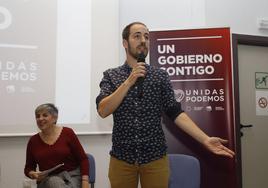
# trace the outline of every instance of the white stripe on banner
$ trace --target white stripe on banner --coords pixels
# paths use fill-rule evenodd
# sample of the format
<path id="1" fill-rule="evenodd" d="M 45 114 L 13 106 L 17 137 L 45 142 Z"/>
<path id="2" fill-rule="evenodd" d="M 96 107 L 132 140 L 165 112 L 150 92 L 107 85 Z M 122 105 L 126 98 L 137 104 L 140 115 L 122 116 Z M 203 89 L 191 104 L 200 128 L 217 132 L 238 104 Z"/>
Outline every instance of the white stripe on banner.
<path id="1" fill-rule="evenodd" d="M 4 43 L 0 44 L 0 48 L 15 48 L 30 49 L 36 49 L 39 47 L 35 45 L 28 45 L 14 44 L 2 44 Z"/>
<path id="2" fill-rule="evenodd" d="M 161 38 L 156 40 L 159 41 L 163 41 L 178 40 L 189 40 L 204 39 L 209 39 L 222 38 L 222 36 L 205 36 L 203 37 L 188 37 L 174 38 Z"/>
<path id="3" fill-rule="evenodd" d="M 214 78 L 210 79 L 190 79 L 176 80 L 171 80 L 171 82 L 187 82 L 202 81 L 221 81 L 225 79 L 223 78 Z"/>

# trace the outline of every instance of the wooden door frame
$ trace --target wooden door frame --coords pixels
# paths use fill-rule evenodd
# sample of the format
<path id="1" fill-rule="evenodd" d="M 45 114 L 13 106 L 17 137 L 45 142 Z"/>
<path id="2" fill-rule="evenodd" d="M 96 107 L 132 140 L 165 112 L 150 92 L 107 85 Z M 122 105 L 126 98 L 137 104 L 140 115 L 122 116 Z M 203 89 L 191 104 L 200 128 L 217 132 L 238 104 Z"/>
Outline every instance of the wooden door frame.
<path id="1" fill-rule="evenodd" d="M 236 33 L 232 34 L 232 39 L 233 59 L 233 73 L 234 83 L 233 81 L 234 87 L 234 95 L 235 115 L 235 120 L 236 140 L 236 150 L 237 166 L 236 164 L 237 170 L 238 184 L 238 188 L 242 188 L 242 171 L 241 150 L 241 143 L 240 122 L 240 110 L 239 85 L 239 78 L 238 71 L 239 73 L 238 60 L 238 45 L 262 46 L 267 47 L 268 47 L 268 37 L 261 36 L 257 36 L 240 34 L 234 34 Z"/>

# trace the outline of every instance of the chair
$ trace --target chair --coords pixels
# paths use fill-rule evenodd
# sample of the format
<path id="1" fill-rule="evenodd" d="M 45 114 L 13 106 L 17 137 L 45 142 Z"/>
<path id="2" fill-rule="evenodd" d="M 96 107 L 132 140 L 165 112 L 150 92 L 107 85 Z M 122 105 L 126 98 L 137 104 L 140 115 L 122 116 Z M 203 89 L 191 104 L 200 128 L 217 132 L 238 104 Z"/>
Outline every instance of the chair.
<path id="1" fill-rule="evenodd" d="M 95 166 L 95 160 L 92 154 L 87 153 L 87 155 L 89 162 L 89 183 L 91 186 L 91 188 L 94 188 L 95 180 L 96 171 Z"/>
<path id="2" fill-rule="evenodd" d="M 180 154 L 168 154 L 170 169 L 170 171 L 169 188 L 200 188 L 200 165 L 198 159 L 192 156 Z"/>

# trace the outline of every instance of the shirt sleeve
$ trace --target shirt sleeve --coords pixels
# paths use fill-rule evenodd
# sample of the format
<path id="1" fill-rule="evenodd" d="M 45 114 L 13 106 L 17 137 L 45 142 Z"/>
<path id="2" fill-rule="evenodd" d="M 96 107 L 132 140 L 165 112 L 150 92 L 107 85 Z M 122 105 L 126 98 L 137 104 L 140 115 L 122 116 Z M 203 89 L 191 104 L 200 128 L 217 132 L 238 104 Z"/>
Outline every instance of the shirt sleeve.
<path id="1" fill-rule="evenodd" d="M 99 85 L 100 88 L 100 92 L 96 99 L 96 105 L 98 110 L 98 106 L 101 100 L 106 97 L 113 93 L 113 92 L 115 89 L 115 87 L 111 80 L 110 76 L 109 75 L 109 70 L 108 70 L 103 73 L 103 77 Z"/>
<path id="2" fill-rule="evenodd" d="M 181 107 L 181 104 L 175 100 L 174 91 L 169 78 L 168 74 L 165 71 L 162 85 L 162 102 L 163 110 L 168 117 L 172 120 L 174 121 L 178 115 L 184 112 Z"/>
<path id="3" fill-rule="evenodd" d="M 74 132 L 71 128 L 68 128 L 68 134 L 70 142 L 70 145 L 72 152 L 75 156 L 75 157 L 78 161 L 80 165 L 81 175 L 89 175 L 89 162 L 86 154 L 78 138 Z"/>
<path id="4" fill-rule="evenodd" d="M 33 138 L 32 136 L 28 142 L 26 152 L 26 161 L 24 169 L 24 173 L 28 178 L 29 176 L 29 172 L 33 170 L 34 171 L 36 170 L 37 164 L 33 156 L 32 150 L 32 146 L 33 142 L 32 143 Z"/>

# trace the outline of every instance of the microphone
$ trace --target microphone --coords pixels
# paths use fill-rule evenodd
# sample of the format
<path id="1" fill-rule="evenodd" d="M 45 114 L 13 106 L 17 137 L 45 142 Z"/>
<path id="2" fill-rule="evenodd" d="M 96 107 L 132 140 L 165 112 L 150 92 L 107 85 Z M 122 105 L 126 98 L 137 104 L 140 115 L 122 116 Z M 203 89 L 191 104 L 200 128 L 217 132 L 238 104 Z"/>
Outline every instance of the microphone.
<path id="1" fill-rule="evenodd" d="M 140 99 L 143 95 L 143 92 L 142 87 L 144 79 L 144 77 L 139 77 L 136 82 L 137 86 L 137 91 L 138 95 L 137 95 Z M 146 57 L 144 53 L 142 51 L 139 55 L 138 53 L 137 62 L 145 62 L 145 57 Z"/>

